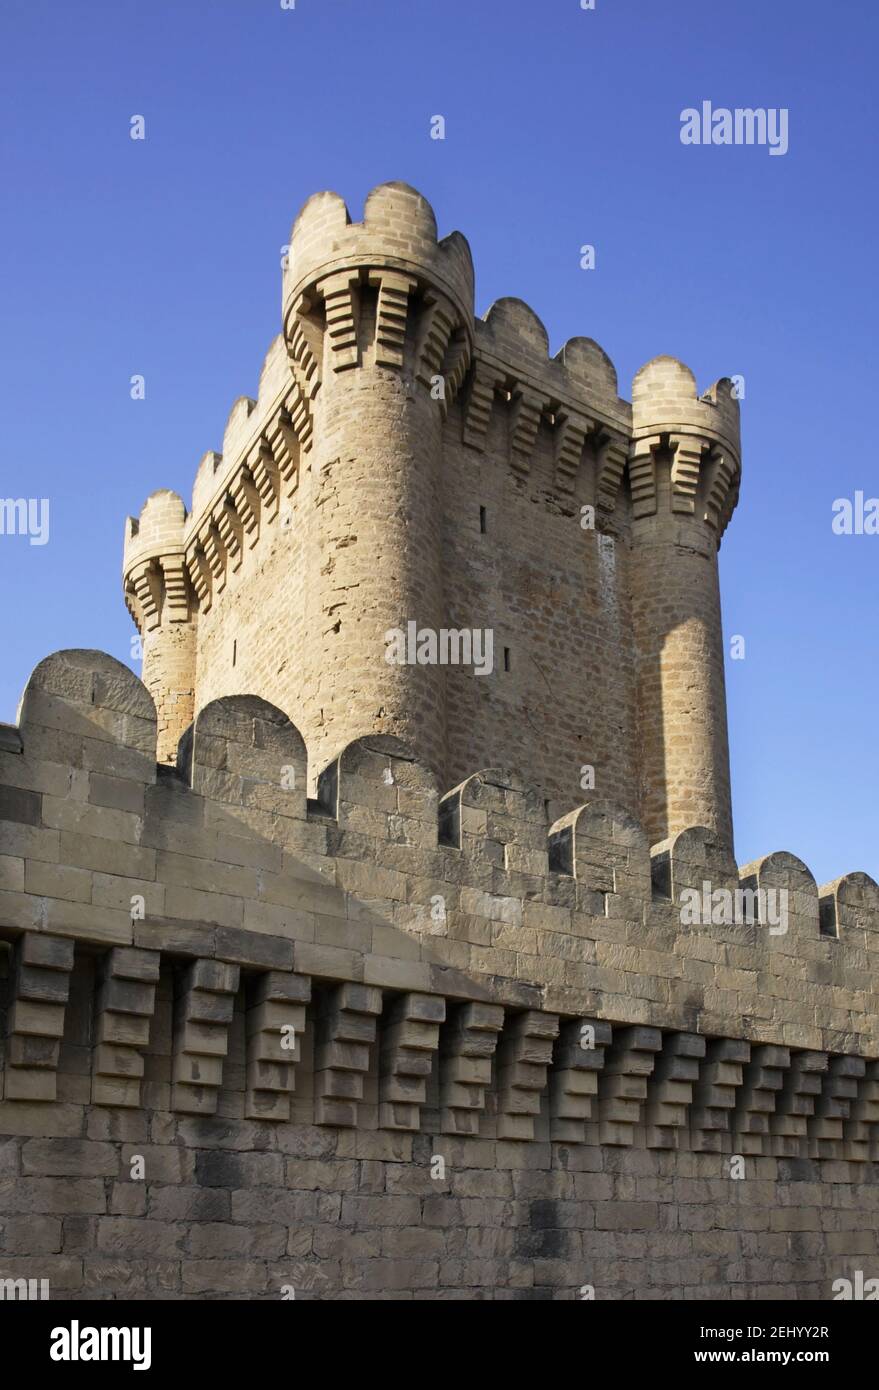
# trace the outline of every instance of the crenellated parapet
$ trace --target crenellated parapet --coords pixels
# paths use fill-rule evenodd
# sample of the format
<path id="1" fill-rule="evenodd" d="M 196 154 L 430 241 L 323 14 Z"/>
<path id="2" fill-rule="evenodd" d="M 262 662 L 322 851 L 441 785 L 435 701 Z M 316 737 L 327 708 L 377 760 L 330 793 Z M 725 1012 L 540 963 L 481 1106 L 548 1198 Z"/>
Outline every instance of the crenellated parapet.
<path id="1" fill-rule="evenodd" d="M 142 509 L 139 518 L 128 517 L 126 525 L 123 564 L 123 580 L 126 603 L 142 637 L 166 624 L 188 623 L 193 617 L 193 595 L 188 580 L 184 555 L 187 514 L 183 500 L 173 492 L 162 490 L 151 495 Z"/>
<path id="2" fill-rule="evenodd" d="M 320 444 L 350 394 L 349 372 L 397 372 L 429 401 L 441 420 L 456 396 L 471 364 L 473 331 L 473 274 L 468 245 L 458 232 L 439 241 L 433 211 L 419 193 L 403 184 L 384 184 L 367 198 L 362 222 L 354 223 L 343 200 L 333 193 L 320 193 L 308 201 L 294 224 L 285 268 L 282 306 L 283 330 L 293 383 L 290 410 L 292 424 L 304 450 L 311 450 L 316 433 Z"/>
<path id="3" fill-rule="evenodd" d="M 661 507 L 681 517 L 691 517 L 707 524 L 715 535 L 718 546 L 738 500 L 741 466 L 739 403 L 733 380 L 722 378 L 699 397 L 694 376 L 687 366 L 672 357 L 659 357 L 646 364 L 634 378 L 632 401 L 632 445 L 628 464 L 634 518 L 654 516 Z"/>
<path id="4" fill-rule="evenodd" d="M 143 666 L 143 679 L 154 698 L 159 717 L 158 756 L 163 763 L 175 760 L 178 739 L 193 717 L 195 702 L 195 675 L 196 665 L 195 624 L 198 599 L 201 595 L 188 560 L 186 550 L 187 512 L 178 494 L 165 490 L 150 495 L 138 518 L 127 518 L 123 562 L 123 584 L 126 602 L 139 631 Z"/>
<path id="5" fill-rule="evenodd" d="M 370 193 L 361 222 L 354 222 L 342 198 L 328 192 L 309 199 L 293 226 L 283 277 L 283 333 L 271 345 L 261 372 L 258 398 L 240 397 L 230 411 L 221 451 L 205 453 L 195 479 L 191 512 L 174 518 L 166 546 L 150 546 L 158 526 L 168 529 L 171 518 L 159 515 L 161 493 L 154 494 L 138 521 L 128 520 L 124 568 L 126 600 L 138 625 L 157 623 L 165 571 L 177 597 L 178 615 L 184 598 L 205 614 L 247 553 L 279 517 L 285 526 L 299 484 L 301 459 L 312 456 L 317 404 L 323 383 L 354 368 L 377 367 L 399 371 L 430 394 L 441 417 L 460 394 L 462 439 L 467 446 L 482 452 L 494 410 L 510 417 L 508 463 L 512 478 L 527 479 L 538 427 L 551 432 L 555 489 L 561 499 L 569 495 L 585 462 L 591 475 L 590 492 L 605 521 L 615 509 L 632 442 L 632 407 L 618 395 L 615 367 L 599 345 L 586 337 L 573 338 L 551 359 L 546 331 L 530 307 L 515 299 L 498 300 L 483 319 L 473 319 L 473 267 L 466 240 L 457 232 L 438 240 L 434 212 L 420 194 L 403 184 L 385 184 Z"/>
<path id="6" fill-rule="evenodd" d="M 258 398 L 240 397 L 233 404 L 225 427 L 222 452 L 207 452 L 200 463 L 193 490 L 193 506 L 184 535 L 184 560 L 199 614 L 207 614 L 230 582 L 240 575 L 245 558 L 273 535 L 289 532 L 300 479 L 300 456 L 310 443 L 298 424 L 296 391 L 290 383 L 280 337 L 270 347 L 262 371 Z"/>
<path id="7" fill-rule="evenodd" d="M 13 950 L 3 994 L 6 1099 L 31 1105 L 64 1100 L 80 1075 L 68 1078 L 62 1061 L 74 1035 L 70 1000 L 88 998 L 87 1096 L 96 1107 L 134 1111 L 150 1102 L 181 1116 L 229 1115 L 342 1129 L 434 1132 L 521 1142 L 552 1137 L 561 1142 L 866 1163 L 879 1156 L 879 1025 L 873 988 L 879 967 L 879 887 L 865 874 L 850 874 L 820 889 L 804 864 L 783 852 L 738 868 L 717 833 L 693 827 L 651 849 L 636 819 L 610 802 L 592 800 L 550 826 L 540 797 L 511 770 L 484 770 L 441 797 L 433 772 L 397 739 L 358 740 L 327 767 L 310 799 L 304 742 L 285 714 L 255 696 L 221 698 L 198 715 L 172 770 L 156 766 L 156 714 L 148 692 L 125 667 L 98 652 L 59 652 L 38 666 L 22 699 L 19 728 L 0 752 L 0 843 L 6 888 L 0 894 L 0 936 Z"/>
<path id="8" fill-rule="evenodd" d="M 583 494 L 596 509 L 598 526 L 609 526 L 617 504 L 631 442 L 632 407 L 618 396 L 616 369 L 603 349 L 590 338 L 571 338 L 552 359 L 546 329 L 534 311 L 520 299 L 504 298 L 493 304 L 483 320 L 477 320 L 474 361 L 463 411 L 463 441 L 469 448 L 485 453 L 492 419 L 507 417 L 508 454 L 506 462 L 514 479 L 521 485 L 529 483 L 539 430 L 546 432 L 552 457 L 552 490 L 561 503 L 570 503 L 581 473 L 586 472 L 589 482 Z"/>
<path id="9" fill-rule="evenodd" d="M 292 373 L 303 401 L 312 402 L 326 377 L 369 365 L 403 371 L 429 391 L 435 380 L 443 383 L 435 398 L 443 413 L 457 392 L 471 360 L 473 327 L 473 273 L 468 244 L 458 232 L 439 241 L 434 213 L 422 196 L 403 183 L 379 185 L 367 198 L 362 222 L 354 223 L 343 200 L 333 193 L 317 194 L 306 203 L 293 226 L 284 279 L 283 324 Z"/>

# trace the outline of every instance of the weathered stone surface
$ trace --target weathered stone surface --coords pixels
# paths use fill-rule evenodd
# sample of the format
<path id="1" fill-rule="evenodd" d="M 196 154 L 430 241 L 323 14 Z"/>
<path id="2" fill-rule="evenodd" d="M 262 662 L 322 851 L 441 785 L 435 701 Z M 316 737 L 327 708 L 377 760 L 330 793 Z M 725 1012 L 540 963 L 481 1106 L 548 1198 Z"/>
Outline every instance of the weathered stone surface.
<path id="1" fill-rule="evenodd" d="M 220 454 L 201 461 L 190 512 L 173 492 L 156 492 L 126 530 L 124 592 L 144 645 L 144 684 L 111 656 L 74 649 L 41 661 L 24 692 L 19 729 L 0 729 L 0 1259 L 4 1278 L 30 1271 L 82 1296 L 104 1298 L 578 1298 L 585 1284 L 600 1298 L 829 1297 L 832 1280 L 875 1257 L 879 1212 L 879 886 L 855 872 L 820 888 L 796 856 L 778 851 L 738 870 L 732 856 L 717 547 L 738 495 L 738 407 L 724 381 L 701 396 L 686 366 L 657 357 L 637 374 L 630 403 L 619 397 L 614 367 L 591 339 L 575 338 L 550 360 L 545 330 L 529 306 L 507 298 L 476 320 L 469 249 L 457 233 L 439 242 L 432 210 L 413 189 L 393 183 L 374 190 L 358 223 L 333 193 L 310 200 L 295 226 L 284 286 L 283 332 L 268 351 L 257 398 L 233 405 Z M 387 661 L 387 634 L 411 623 L 451 659 Z M 478 674 L 463 641 L 492 635 L 492 670 Z"/>

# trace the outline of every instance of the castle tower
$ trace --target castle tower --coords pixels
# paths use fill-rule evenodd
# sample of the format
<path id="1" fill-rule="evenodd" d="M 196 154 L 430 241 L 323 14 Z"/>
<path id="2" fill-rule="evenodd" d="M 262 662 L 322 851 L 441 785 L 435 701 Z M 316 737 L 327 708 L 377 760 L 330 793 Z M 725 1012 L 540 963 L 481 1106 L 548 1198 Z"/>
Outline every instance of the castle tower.
<path id="1" fill-rule="evenodd" d="M 658 357 L 641 369 L 633 384 L 633 443 L 628 466 L 632 506 L 632 550 L 631 583 L 641 775 L 641 819 L 653 844 L 695 824 L 714 829 L 731 847 L 732 825 L 723 643 L 717 559 L 718 546 L 737 500 L 740 471 L 739 410 L 730 380 L 722 379 L 699 399 L 690 369 L 671 357 Z"/>
<path id="2" fill-rule="evenodd" d="M 418 747 L 433 766 L 442 769 L 445 751 L 445 671 L 437 664 L 388 664 L 385 634 L 413 623 L 437 631 L 444 626 L 442 559 L 442 430 L 444 417 L 469 364 L 473 329 L 473 279 L 469 248 L 458 232 L 438 243 L 434 212 L 420 194 L 402 183 L 376 188 L 367 200 L 362 223 L 352 224 L 344 201 L 332 192 L 314 196 L 294 223 L 284 290 L 284 337 L 302 402 L 312 403 L 310 420 L 299 419 L 300 439 L 313 444 L 307 517 L 304 611 L 305 670 L 296 713 L 308 739 L 312 758 L 322 766 L 355 736 L 390 732 Z"/>
<path id="3" fill-rule="evenodd" d="M 268 347 L 255 397 L 239 396 L 228 414 L 221 452 L 207 451 L 197 470 L 190 513 L 173 493 L 155 493 L 126 534 L 125 593 L 144 640 L 144 677 L 160 712 L 160 756 L 169 762 L 191 717 L 217 699 L 249 694 L 270 701 L 299 727 L 308 749 L 310 789 L 342 749 L 358 737 L 393 734 L 428 764 L 445 788 L 456 786 L 475 767 L 514 766 L 555 819 L 580 803 L 584 790 L 615 801 L 642 819 L 654 844 L 697 822 L 732 840 L 717 548 L 735 502 L 739 469 L 738 407 L 725 381 L 699 399 L 691 372 L 675 360 L 659 357 L 638 374 L 631 403 L 620 396 L 614 363 L 594 340 L 575 336 L 551 357 L 546 329 L 528 304 L 505 296 L 475 319 L 471 252 L 459 232 L 438 240 L 435 213 L 416 190 L 394 182 L 372 190 L 357 222 L 335 192 L 312 196 L 294 223 L 284 266 L 282 331 Z"/>
<path id="4" fill-rule="evenodd" d="M 193 720 L 195 683 L 195 630 L 191 592 L 184 559 L 184 529 L 187 511 L 179 495 L 162 489 L 149 496 L 137 521 L 129 516 L 126 524 L 123 569 L 123 584 L 126 602 L 140 634 L 143 664 L 142 679 L 154 698 L 158 714 L 158 760 L 164 762 L 175 762 L 179 738 Z"/>

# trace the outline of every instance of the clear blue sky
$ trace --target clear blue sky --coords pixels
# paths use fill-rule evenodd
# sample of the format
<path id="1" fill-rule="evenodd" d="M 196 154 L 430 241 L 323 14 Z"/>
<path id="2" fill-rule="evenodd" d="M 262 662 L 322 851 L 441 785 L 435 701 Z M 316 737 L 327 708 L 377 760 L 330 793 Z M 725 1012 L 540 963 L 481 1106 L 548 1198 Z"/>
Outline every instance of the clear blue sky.
<path id="1" fill-rule="evenodd" d="M 98 647 L 129 661 L 132 630 L 119 588 L 123 522 L 157 486 L 176 488 L 188 502 L 200 454 L 218 447 L 233 398 L 255 392 L 263 353 L 279 327 L 280 251 L 299 206 L 314 190 L 336 188 L 359 217 L 365 192 L 386 179 L 412 182 L 433 202 L 443 233 L 460 226 L 474 249 L 479 313 L 500 295 L 522 296 L 546 322 L 554 352 L 572 334 L 594 336 L 615 360 L 624 396 L 639 365 L 661 352 L 684 359 L 704 389 L 721 374 L 743 374 L 745 474 L 741 502 L 720 554 L 726 632 L 746 637 L 746 659 L 727 666 L 738 860 L 785 848 L 801 855 L 821 881 L 859 867 L 879 877 L 876 734 L 878 537 L 833 535 L 830 508 L 835 497 L 879 493 L 872 405 L 876 395 L 877 10 L 870 0 L 831 5 L 813 0 L 598 0 L 590 13 L 571 0 L 304 0 L 286 12 L 277 0 L 3 1 L 0 31 L 4 289 L 0 496 L 49 497 L 52 538 L 41 548 L 20 537 L 0 538 L 2 656 L 0 718 L 11 720 L 28 673 L 47 652 L 69 646 Z M 764 148 L 686 147 L 679 142 L 680 111 L 708 99 L 716 106 L 789 108 L 790 152 L 776 158 Z M 596 245 L 597 270 L 579 269 L 579 246 Z M 429 140 L 429 117 L 446 117 L 446 141 Z M 131 374 L 146 376 L 146 400 L 129 399 Z M 146 141 L 128 138 L 133 114 L 146 117 Z"/>

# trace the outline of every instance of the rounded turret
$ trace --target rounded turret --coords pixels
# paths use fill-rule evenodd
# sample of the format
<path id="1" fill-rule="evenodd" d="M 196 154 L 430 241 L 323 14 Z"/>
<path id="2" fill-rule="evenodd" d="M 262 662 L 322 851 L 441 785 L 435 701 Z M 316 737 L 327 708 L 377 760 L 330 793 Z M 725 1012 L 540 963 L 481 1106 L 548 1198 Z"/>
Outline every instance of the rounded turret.
<path id="1" fill-rule="evenodd" d="M 732 845 L 732 825 L 723 643 L 717 557 L 720 540 L 737 501 L 740 472 L 739 407 L 730 380 L 721 380 L 700 398 L 691 370 L 672 357 L 658 357 L 644 366 L 635 377 L 632 394 L 633 440 L 628 466 L 632 511 L 631 589 L 641 754 L 641 814 L 654 844 L 692 824 L 706 825 Z"/>
<path id="2" fill-rule="evenodd" d="M 129 517 L 126 522 L 123 565 L 123 584 L 126 602 L 139 631 L 143 664 L 142 679 L 155 701 L 158 716 L 157 755 L 159 762 L 175 762 L 178 740 L 193 719 L 195 684 L 195 642 L 192 595 L 184 557 L 184 533 L 187 515 L 182 499 L 172 491 L 160 490 L 149 496 L 138 518 Z"/>
<path id="3" fill-rule="evenodd" d="M 362 222 L 353 223 L 343 201 L 329 192 L 310 198 L 294 224 L 284 284 L 283 330 L 307 428 L 310 464 L 303 650 L 308 654 L 295 710 L 319 765 L 354 738 L 374 732 L 416 739 L 436 768 L 442 768 L 445 750 L 445 672 L 436 664 L 390 660 L 389 634 L 415 629 L 437 632 L 444 626 L 441 529 L 443 420 L 470 362 L 473 331 L 473 273 L 468 244 L 458 233 L 438 242 L 434 212 L 420 194 L 403 183 L 379 186 L 367 198 Z"/>

